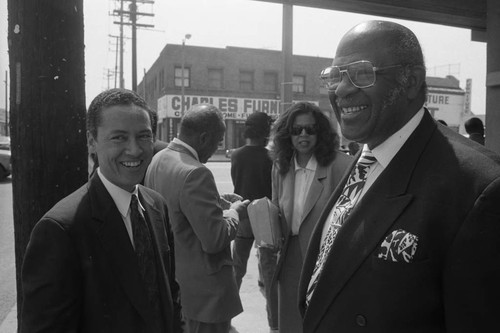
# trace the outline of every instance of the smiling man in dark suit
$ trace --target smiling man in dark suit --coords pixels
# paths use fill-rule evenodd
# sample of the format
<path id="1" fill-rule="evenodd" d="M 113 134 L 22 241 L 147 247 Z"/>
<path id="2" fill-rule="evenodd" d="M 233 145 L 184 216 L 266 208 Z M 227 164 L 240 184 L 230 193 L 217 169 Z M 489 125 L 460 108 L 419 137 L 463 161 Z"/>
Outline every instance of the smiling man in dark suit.
<path id="1" fill-rule="evenodd" d="M 365 145 L 350 168 L 352 172 L 346 176 L 327 203 L 309 244 L 299 287 L 299 302 L 305 333 L 356 332 L 485 332 L 496 326 L 500 307 L 500 160 L 496 154 L 466 139 L 444 126 L 439 126 L 423 106 L 426 98 L 425 66 L 420 45 L 412 31 L 398 24 L 384 21 L 369 21 L 356 26 L 343 37 L 338 47 L 333 64 L 322 72 L 332 106 L 345 137 Z"/>
<path id="2" fill-rule="evenodd" d="M 92 101 L 87 115 L 88 143 L 90 153 L 96 156 L 99 167 L 86 184 L 62 200 L 43 216 L 33 230 L 24 260 L 22 272 L 22 281 L 24 296 L 20 331 L 24 333 L 45 332 L 58 333 L 79 332 L 138 333 L 182 332 L 178 299 L 178 286 L 174 279 L 173 241 L 165 202 L 158 193 L 139 185 L 152 158 L 156 115 L 136 93 L 121 89 L 111 89 L 100 94 Z"/>

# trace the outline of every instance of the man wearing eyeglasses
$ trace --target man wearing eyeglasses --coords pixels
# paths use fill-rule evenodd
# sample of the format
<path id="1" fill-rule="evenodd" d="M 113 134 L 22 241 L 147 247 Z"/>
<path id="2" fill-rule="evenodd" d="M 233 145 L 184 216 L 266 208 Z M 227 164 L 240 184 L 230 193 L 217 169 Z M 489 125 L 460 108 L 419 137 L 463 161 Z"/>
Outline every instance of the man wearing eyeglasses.
<path id="1" fill-rule="evenodd" d="M 426 98 L 425 67 L 421 48 L 415 35 L 408 29 L 398 24 L 384 21 L 369 21 L 352 28 L 341 40 L 332 66 L 324 70 L 321 76 L 328 89 L 332 106 L 345 138 L 363 144 L 362 151 L 326 205 L 310 241 L 299 286 L 299 306 L 303 319 L 304 332 L 356 332 L 363 329 L 370 332 L 485 332 L 495 326 L 500 307 L 500 158 L 492 152 L 469 141 L 446 127 L 439 126 L 423 106 Z"/>

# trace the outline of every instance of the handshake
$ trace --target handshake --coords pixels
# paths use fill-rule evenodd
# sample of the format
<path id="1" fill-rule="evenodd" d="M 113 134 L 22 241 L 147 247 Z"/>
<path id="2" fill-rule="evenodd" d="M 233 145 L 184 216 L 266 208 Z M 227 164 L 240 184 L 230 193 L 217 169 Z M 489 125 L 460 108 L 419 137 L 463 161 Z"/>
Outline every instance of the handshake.
<path id="1" fill-rule="evenodd" d="M 240 220 L 248 217 L 247 208 L 250 202 L 249 200 L 245 200 L 240 196 L 236 194 L 232 193 L 222 193 L 219 201 L 223 210 L 232 209 L 236 210 L 239 216 Z"/>

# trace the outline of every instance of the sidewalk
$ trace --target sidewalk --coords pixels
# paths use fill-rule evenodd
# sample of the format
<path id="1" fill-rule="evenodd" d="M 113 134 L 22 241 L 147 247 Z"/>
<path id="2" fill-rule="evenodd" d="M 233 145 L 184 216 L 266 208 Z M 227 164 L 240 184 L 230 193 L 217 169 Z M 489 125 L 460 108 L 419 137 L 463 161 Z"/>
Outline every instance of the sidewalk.
<path id="1" fill-rule="evenodd" d="M 17 305 L 14 305 L 11 311 L 0 325 L 0 333 L 16 333 L 17 331 Z"/>
<path id="2" fill-rule="evenodd" d="M 263 295 L 263 291 L 258 285 L 258 273 L 256 253 L 256 249 L 253 248 L 249 258 L 247 273 L 244 278 L 241 286 L 240 295 L 244 310 L 243 312 L 232 320 L 232 324 L 237 330 L 230 333 L 266 333 L 270 331 L 267 322 L 267 318 L 265 300 Z M 17 307 L 15 304 L 11 311 L 0 325 L 0 333 L 17 333 Z"/>
<path id="3" fill-rule="evenodd" d="M 221 152 L 217 151 L 216 153 L 209 158 L 209 162 L 230 162 L 231 160 L 229 156 L 229 158 L 225 156 L 225 152 Z"/>

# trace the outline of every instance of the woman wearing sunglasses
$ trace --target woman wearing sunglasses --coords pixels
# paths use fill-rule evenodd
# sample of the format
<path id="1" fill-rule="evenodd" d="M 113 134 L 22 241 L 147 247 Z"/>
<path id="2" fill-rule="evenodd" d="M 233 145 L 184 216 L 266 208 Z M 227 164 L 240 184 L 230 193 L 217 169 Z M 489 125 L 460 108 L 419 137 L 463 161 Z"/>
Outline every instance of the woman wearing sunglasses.
<path id="1" fill-rule="evenodd" d="M 279 304 L 279 324 L 280 332 L 293 333 L 302 332 L 302 322 L 297 306 L 297 291 L 302 264 L 311 234 L 327 200 L 330 196 L 350 164 L 353 158 L 338 151 L 339 143 L 338 135 L 333 129 L 330 119 L 324 115 L 318 106 L 307 102 L 300 102 L 295 104 L 279 116 L 273 127 L 273 142 L 274 146 L 271 152 L 274 162 L 272 177 L 272 200 L 279 207 L 282 226 L 285 237 L 283 248 L 281 249 L 275 276 L 275 280 L 278 284 Z"/>

